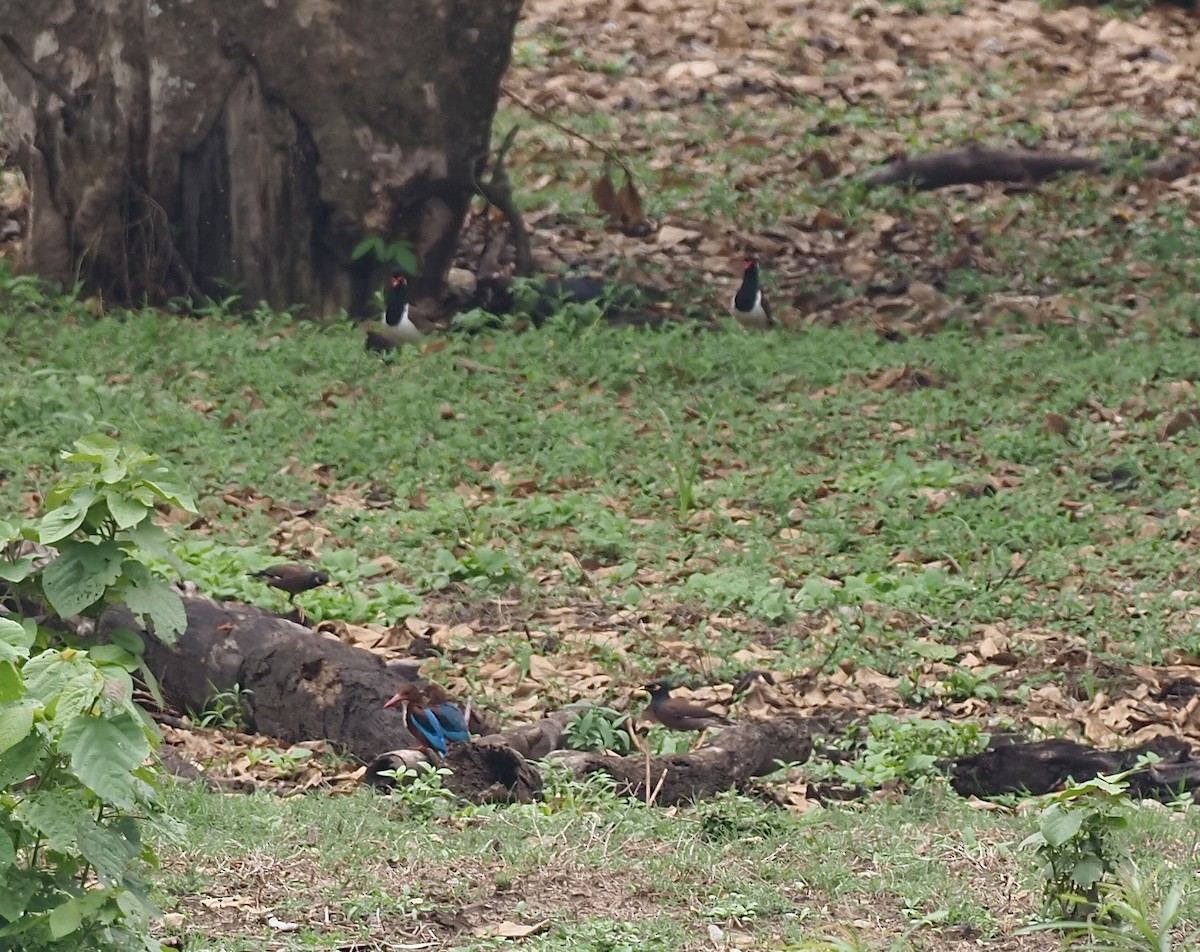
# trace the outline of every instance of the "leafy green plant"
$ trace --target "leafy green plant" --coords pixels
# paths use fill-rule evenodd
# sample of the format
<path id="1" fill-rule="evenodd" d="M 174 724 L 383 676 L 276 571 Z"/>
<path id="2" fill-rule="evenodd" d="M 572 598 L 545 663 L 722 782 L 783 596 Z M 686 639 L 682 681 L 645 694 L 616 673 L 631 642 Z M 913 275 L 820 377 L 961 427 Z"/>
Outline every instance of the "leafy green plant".
<path id="1" fill-rule="evenodd" d="M 731 790 L 722 792 L 712 799 L 697 803 L 695 811 L 699 824 L 700 836 L 706 841 L 718 843 L 746 842 L 756 840 L 768 840 L 779 835 L 786 826 L 786 818 L 779 810 L 773 810 L 737 791 Z"/>
<path id="2" fill-rule="evenodd" d="M 1099 891 L 1100 903 L 1088 920 L 1059 920 L 1035 924 L 1018 931 L 1018 936 L 1043 931 L 1062 932 L 1072 948 L 1086 952 L 1172 952 L 1195 949 L 1200 941 L 1200 928 L 1181 934 L 1178 925 L 1183 909 L 1184 887 L 1183 882 L 1175 882 L 1162 900 L 1151 882 L 1145 882 L 1131 866 L 1121 866 L 1114 881 L 1101 883 Z"/>
<path id="3" fill-rule="evenodd" d="M 1062 790 L 1045 796 L 1042 800 L 1046 805 L 1037 816 L 1037 829 L 1021 843 L 1021 848 L 1034 851 L 1044 876 L 1043 895 L 1045 906 L 1069 917 L 1093 912 L 1098 905 L 1102 888 L 1118 868 L 1117 848 L 1113 841 L 1115 835 L 1126 828 L 1134 805 L 1128 794 L 1127 778 L 1132 771 L 1071 784 Z"/>
<path id="4" fill-rule="evenodd" d="M 990 680 L 1005 670 L 1001 666 L 989 665 L 976 670 L 957 667 L 948 673 L 941 681 L 945 696 L 948 700 L 959 701 L 975 698 L 994 700 L 1000 696 L 1000 687 Z"/>
<path id="5" fill-rule="evenodd" d="M 301 770 L 312 758 L 313 752 L 307 748 L 294 746 L 283 751 L 272 748 L 255 748 L 247 751 L 246 756 L 250 765 L 255 766 L 261 763 L 266 763 L 276 771 L 281 777 L 292 777 L 297 775 Z"/>
<path id="6" fill-rule="evenodd" d="M 98 646 L 93 650 L 37 648 L 40 637 L 34 623 L 0 618 L 0 833 L 0 946 L 30 949 L 63 946 L 100 949 L 156 948 L 145 934 L 151 909 L 140 870 L 155 857 L 142 840 L 142 824 L 155 813 L 155 770 L 144 765 L 158 741 L 156 727 L 134 703 L 132 673 L 139 665 L 138 657 L 115 645 Z"/>
<path id="7" fill-rule="evenodd" d="M 617 795 L 617 782 L 611 775 L 598 771 L 579 781 L 571 769 L 551 757 L 538 763 L 543 777 L 540 810 L 546 814 L 608 812 L 614 810 L 626 810 L 630 801 Z"/>
<path id="8" fill-rule="evenodd" d="M 597 706 L 588 708 L 569 721 L 564 730 L 564 735 L 571 749 L 586 751 L 606 751 L 623 755 L 631 752 L 633 748 L 631 737 L 626 729 L 629 719 L 629 715 L 606 707 Z"/>
<path id="9" fill-rule="evenodd" d="M 423 762 L 415 767 L 401 767 L 395 770 L 381 771 L 381 775 L 394 778 L 395 784 L 390 793 L 390 799 L 401 811 L 406 818 L 431 819 L 448 814 L 456 802 L 456 796 L 444 785 L 444 779 L 452 774 L 449 768 Z"/>
<path id="10" fill-rule="evenodd" d="M 685 592 L 710 607 L 723 610 L 734 609 L 769 622 L 778 623 L 789 619 L 794 613 L 788 593 L 779 582 L 763 577 L 762 573 L 740 568 L 730 568 L 689 575 L 684 587 Z"/>
<path id="11" fill-rule="evenodd" d="M 846 783 L 873 789 L 895 782 L 918 786 L 941 774 L 938 765 L 946 760 L 980 751 L 987 745 L 988 737 L 977 724 L 915 718 L 901 719 L 878 713 L 867 720 L 861 742 L 850 740 L 857 754 L 852 760 L 834 765 L 814 764 L 806 765 L 806 773 L 815 779 L 832 776 Z"/>
<path id="12" fill-rule="evenodd" d="M 159 739 L 156 726 L 134 702 L 134 671 L 158 689 L 143 661 L 141 637 L 124 630 L 110 632 L 110 643 L 94 644 L 74 636 L 57 636 L 28 619 L 0 618 L 0 865 L 0 946 L 19 941 L 21 947 L 156 948 L 146 934 L 151 909 L 140 873 L 155 855 L 142 841 L 143 823 L 156 816 L 156 771 L 145 765 Z M 62 621 L 83 614 L 98 622 L 107 606 L 122 602 L 157 637 L 172 640 L 187 624 L 180 598 L 147 560 L 165 555 L 165 532 L 152 521 L 157 505 L 171 505 L 195 512 L 190 493 L 157 457 L 97 433 L 79 440 L 63 458 L 70 468 L 47 494 L 40 519 L 0 525 L 0 577 L 37 601 L 43 599 Z M 20 541 L 33 540 L 58 549 L 26 551 Z"/>
<path id="13" fill-rule="evenodd" d="M 378 262 L 386 266 L 393 266 L 408 274 L 416 274 L 419 265 L 411 242 L 401 240 L 389 243 L 379 236 L 370 236 L 360 241 L 352 251 L 351 258 L 356 261 L 369 255 L 373 256 Z"/>
<path id="14" fill-rule="evenodd" d="M 460 581 L 470 585 L 485 585 L 508 584 L 516 580 L 520 574 L 519 567 L 508 553 L 486 546 L 472 546 L 459 555 L 447 549 L 439 549 L 434 556 L 432 570 L 440 580 L 439 588 L 454 581 Z"/>
<path id="15" fill-rule="evenodd" d="M 63 618 L 84 614 L 98 620 L 109 603 L 122 603 L 159 638 L 169 642 L 187 625 L 182 601 L 166 579 L 147 566 L 147 556 L 166 556 L 166 532 L 152 521 L 157 506 L 170 505 L 195 514 L 195 503 L 189 491 L 157 456 L 97 433 L 74 442 L 74 451 L 62 453 L 63 460 L 72 467 L 46 496 L 43 515 L 36 525 L 36 540 L 43 545 L 55 545 L 59 554 L 37 573 L 43 596 L 56 614 Z M 34 574 L 32 555 L 8 560 L 2 576 L 11 582 L 21 582 Z"/>
<path id="16" fill-rule="evenodd" d="M 235 685 L 230 690 L 213 694 L 202 714 L 192 719 L 201 727 L 217 727 L 235 730 L 244 730 L 248 724 L 251 712 L 252 691 L 244 689 L 239 685 Z"/>

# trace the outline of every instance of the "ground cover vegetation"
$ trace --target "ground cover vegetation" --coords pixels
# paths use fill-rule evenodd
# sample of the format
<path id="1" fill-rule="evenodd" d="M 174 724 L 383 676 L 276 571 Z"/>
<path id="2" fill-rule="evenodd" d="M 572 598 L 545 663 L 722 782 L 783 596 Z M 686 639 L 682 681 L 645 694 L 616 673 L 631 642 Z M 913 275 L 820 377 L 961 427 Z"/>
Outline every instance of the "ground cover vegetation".
<path id="1" fill-rule="evenodd" d="M 170 537 L 166 549 L 83 524 L 77 544 L 125 545 L 111 594 L 179 572 L 206 593 L 285 611 L 287 598 L 249 575 L 285 556 L 319 563 L 334 583 L 298 596 L 311 622 L 391 656 L 428 648 L 427 673 L 511 723 L 584 699 L 606 707 L 572 729 L 575 743 L 623 749 L 646 680 L 670 676 L 705 703 L 730 702 L 730 685 L 752 669 L 773 674 L 732 707 L 733 718 L 840 711 L 860 719 L 833 760 L 785 766 L 757 787 L 686 808 L 649 808 L 553 773 L 542 803 L 462 808 L 424 773 L 388 797 L 361 788 L 353 766 L 318 741 L 288 748 L 242 733 L 236 692 L 162 735 L 213 772 L 261 790 L 231 796 L 172 781 L 152 797 L 133 764 L 154 738 L 135 733 L 127 696 L 107 699 L 106 717 L 124 718 L 128 772 L 98 781 L 112 832 L 94 834 L 91 859 L 59 870 L 139 893 L 128 866 L 157 850 L 155 935 L 182 938 L 189 949 L 587 948 L 1060 949 L 1063 930 L 1026 928 L 1094 915 L 1091 949 L 1188 949 L 1199 923 L 1195 810 L 1129 801 L 1118 780 L 1075 786 L 1051 799 L 981 804 L 957 798 L 939 777 L 938 763 L 1006 729 L 1122 747 L 1162 733 L 1197 741 L 1186 685 L 1200 681 L 1197 588 L 1197 178 L 1141 179 L 1137 164 L 1195 139 L 1194 22 L 1168 8 L 1134 19 L 1026 3 L 727 5 L 665 4 L 528 4 L 497 128 L 521 121 L 509 171 L 546 265 L 638 273 L 702 316 L 723 312 L 744 252 L 760 256 L 782 330 L 610 329 L 588 308 L 569 309 L 535 332 L 457 335 L 383 357 L 363 352 L 361 328 L 215 304 L 204 316 L 112 311 L 0 272 L 0 431 L 6 435 L 0 506 L 14 525 L 62 506 L 52 488 L 88 461 L 59 458 L 91 433 L 154 452 L 177 474 L 152 505 Z M 1112 152 L 1120 171 L 1025 189 L 865 190 L 854 178 L 897 152 L 975 142 Z M 648 229 L 639 236 L 608 229 L 591 196 L 604 156 L 542 115 L 620 156 L 634 171 Z M 118 814 L 159 813 L 176 821 L 133 835 Z M 123 684 L 139 670 L 134 654 L 97 658 Z M 6 627 L 14 672 L 37 642 Z M 73 921 L 104 912 L 75 905 L 57 921 L 65 948 Z M 691 739 L 649 729 L 655 750 L 683 749 Z M 86 764 L 58 772 L 63 784 L 97 782 Z M 137 463 L 110 508 L 137 494 Z M 830 788 L 854 789 L 856 801 L 818 803 Z M 116 907 L 136 931 L 144 907 Z"/>

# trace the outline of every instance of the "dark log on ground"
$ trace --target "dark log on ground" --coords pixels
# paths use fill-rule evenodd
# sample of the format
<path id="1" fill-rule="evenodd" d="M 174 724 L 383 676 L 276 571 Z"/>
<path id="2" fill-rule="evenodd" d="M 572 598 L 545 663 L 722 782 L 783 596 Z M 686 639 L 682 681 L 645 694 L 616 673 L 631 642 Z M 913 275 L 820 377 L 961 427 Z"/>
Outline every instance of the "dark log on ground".
<path id="1" fill-rule="evenodd" d="M 365 762 L 381 752 L 414 744 L 399 710 L 382 708 L 406 672 L 387 665 L 375 654 L 314 633 L 306 628 L 251 606 L 220 602 L 203 596 L 184 596 L 189 625 L 174 646 L 166 646 L 140 628 L 131 615 L 119 608 L 105 613 L 100 633 L 123 627 L 142 635 L 147 663 L 160 683 L 166 699 L 186 710 L 203 711 L 216 694 L 237 688 L 247 693 L 251 729 L 291 743 L 317 739 L 329 740 Z"/>
<path id="2" fill-rule="evenodd" d="M 1130 788 L 1138 796 L 1173 796 L 1179 789 L 1193 789 L 1200 781 L 1200 762 L 1192 758 L 1186 741 L 1169 737 L 1157 738 L 1137 747 L 1116 751 L 1098 750 L 1063 738 L 1026 744 L 1003 736 L 982 753 L 959 759 L 951 769 L 951 783 L 959 795 L 984 797 L 1015 793 L 1039 795 L 1059 789 L 1070 780 L 1084 782 L 1102 774 L 1111 774 L 1131 769 L 1143 753 L 1156 753 L 1164 762 L 1157 767 L 1142 770 L 1130 777 Z"/>
<path id="3" fill-rule="evenodd" d="M 1034 184 L 1068 173 L 1078 171 L 1092 173 L 1112 171 L 1118 165 L 1113 161 L 1069 154 L 1019 149 L 988 149 L 972 145 L 967 148 L 900 158 L 867 177 L 864 183 L 870 188 L 892 185 L 906 185 L 921 191 L 956 185 L 996 182 L 1024 184 Z M 1200 166 L 1200 153 L 1184 153 L 1164 157 L 1144 164 L 1140 170 L 1147 177 L 1169 181 L 1190 174 Z"/>
<path id="4" fill-rule="evenodd" d="M 954 185 L 977 184 L 988 182 L 1035 183 L 1072 171 L 1097 171 L 1104 164 L 1099 160 L 1088 157 L 1018 149 L 1004 150 L 970 147 L 963 149 L 933 153 L 899 159 L 866 178 L 865 183 L 870 189 L 895 184 L 908 185 L 921 191 Z"/>
<path id="5" fill-rule="evenodd" d="M 486 735 L 466 744 L 453 745 L 442 763 L 453 771 L 445 786 L 462 799 L 475 803 L 528 802 L 535 798 L 542 788 L 542 778 L 536 768 L 528 761 L 542 758 L 561 748 L 561 738 L 566 725 L 584 705 L 571 705 L 530 724 L 520 726 L 506 732 Z M 383 776 L 383 771 L 396 770 L 425 759 L 423 755 L 415 759 L 413 750 L 402 750 L 384 752 L 368 765 L 364 781 L 380 787 L 392 786 L 392 778 Z"/>
<path id="6" fill-rule="evenodd" d="M 79 4 L 74 0 L 0 0 L 0 116 L 33 192 L 22 267 L 69 285 L 81 276 L 87 290 L 129 305 L 179 294 L 216 294 L 233 285 L 251 303 L 261 300 L 278 307 L 307 302 L 318 313 L 360 312 L 385 271 L 378 262 L 350 260 L 353 248 L 366 235 L 413 241 L 421 269 L 411 288 L 417 305 L 436 294 L 454 253 L 480 160 L 486 155 L 502 75 L 508 63 L 521 0 L 410 0 L 406 3 L 209 0 Z"/>
<path id="7" fill-rule="evenodd" d="M 118 627 L 141 633 L 147 661 L 171 703 L 197 712 L 205 709 L 216 694 L 238 687 L 248 695 L 251 729 L 290 743 L 326 739 L 368 764 L 367 781 L 383 785 L 391 782 L 380 773 L 422 759 L 399 711 L 382 708 L 400 681 L 414 672 L 385 664 L 378 656 L 252 607 L 186 594 L 188 627 L 174 646 L 166 646 L 140 629 L 128 613 L 119 608 L 105 613 L 100 634 Z M 453 746 L 443 762 L 454 772 L 446 785 L 461 798 L 475 802 L 523 802 L 538 796 L 543 781 L 533 761 L 550 756 L 562 761 L 581 779 L 601 771 L 615 779 L 621 794 L 645 800 L 650 790 L 656 803 L 670 805 L 714 796 L 776 770 L 779 764 L 804 762 L 822 751 L 821 739 L 844 734 L 848 715 L 742 722 L 712 735 L 708 744 L 688 754 L 651 758 L 648 783 L 645 758 L 561 750 L 564 728 L 584 705 L 573 705 L 532 723 Z M 1126 750 L 1104 751 L 1063 739 L 1026 743 L 1011 735 L 995 736 L 988 750 L 947 765 L 951 783 L 959 795 L 1045 794 L 1068 783 L 1131 769 L 1143 753 L 1156 753 L 1163 762 L 1137 771 L 1128 779 L 1133 795 L 1167 799 L 1200 788 L 1200 762 L 1180 738 L 1162 737 Z"/>
<path id="8" fill-rule="evenodd" d="M 812 752 L 815 736 L 828 735 L 836 730 L 831 721 L 823 718 L 785 717 L 768 721 L 739 723 L 714 735 L 709 743 L 687 754 L 651 758 L 649 766 L 649 790 L 657 804 L 672 805 L 710 797 L 729 789 L 739 789 L 752 779 L 776 771 L 781 763 L 805 762 Z M 618 793 L 645 801 L 648 796 L 645 757 L 608 755 L 570 751 L 553 756 L 568 765 L 581 779 L 596 773 L 606 773 L 616 781 Z"/>

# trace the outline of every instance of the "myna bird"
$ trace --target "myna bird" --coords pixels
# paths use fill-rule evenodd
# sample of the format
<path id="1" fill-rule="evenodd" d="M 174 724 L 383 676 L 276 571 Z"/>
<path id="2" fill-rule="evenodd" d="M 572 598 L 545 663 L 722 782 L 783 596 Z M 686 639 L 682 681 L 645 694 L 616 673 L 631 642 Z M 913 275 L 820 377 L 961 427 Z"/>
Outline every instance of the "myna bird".
<path id="1" fill-rule="evenodd" d="M 424 749 L 431 750 L 443 756 L 448 752 L 447 736 L 437 716 L 425 706 L 427 702 L 423 690 L 414 683 L 408 682 L 401 685 L 393 696 L 384 705 L 385 709 L 399 706 L 407 728 L 420 743 Z"/>
<path id="2" fill-rule="evenodd" d="M 768 302 L 761 289 L 758 262 L 753 257 L 744 260 L 744 269 L 742 282 L 731 303 L 733 317 L 743 326 L 758 329 L 764 329 L 772 326 L 776 323 L 771 314 Z"/>
<path id="3" fill-rule="evenodd" d="M 290 602 L 294 603 L 295 595 L 327 584 L 330 580 L 328 574 L 297 563 L 281 563 L 253 573 L 252 576 L 262 580 L 268 585 L 288 593 Z"/>
<path id="4" fill-rule="evenodd" d="M 649 715 L 665 727 L 674 730 L 699 731 L 718 726 L 728 726 L 732 723 L 725 717 L 696 704 L 670 696 L 670 684 L 664 680 L 656 680 L 646 685 L 645 689 L 651 696 Z"/>

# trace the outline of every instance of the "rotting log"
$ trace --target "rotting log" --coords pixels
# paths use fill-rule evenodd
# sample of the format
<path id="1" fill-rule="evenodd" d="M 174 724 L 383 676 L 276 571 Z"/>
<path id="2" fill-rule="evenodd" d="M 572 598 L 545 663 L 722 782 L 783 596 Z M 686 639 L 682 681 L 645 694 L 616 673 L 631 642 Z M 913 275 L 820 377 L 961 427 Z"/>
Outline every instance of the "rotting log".
<path id="1" fill-rule="evenodd" d="M 1020 149 L 993 149 L 971 146 L 966 148 L 900 157 L 865 178 L 864 182 L 868 189 L 897 184 L 919 190 L 930 190 L 950 186 L 993 182 L 1032 185 L 1072 172 L 1098 173 L 1110 171 L 1114 166 L 1113 161 L 1072 154 Z M 1200 165 L 1200 154 L 1187 153 L 1168 156 L 1145 164 L 1143 171 L 1149 177 L 1170 181 L 1191 173 Z"/>
<path id="2" fill-rule="evenodd" d="M 225 295 L 232 286 L 250 303 L 262 300 L 275 307 L 308 304 L 314 313 L 360 312 L 382 275 L 379 262 L 350 260 L 354 247 L 366 236 L 412 241 L 421 270 L 411 283 L 415 306 L 434 297 L 449 266 L 488 140 L 522 0 L 418 0 L 381 4 L 368 0 L 316 3 L 305 0 L 163 0 L 156 3 L 79 3 L 74 0 L 0 0 L 0 114 L 33 194 L 20 267 L 119 303 L 159 302 L 172 295 Z"/>
<path id="3" fill-rule="evenodd" d="M 105 612 L 100 633 L 123 627 L 141 635 L 147 662 L 170 702 L 186 710 L 203 711 L 217 694 L 239 688 L 248 702 L 249 728 L 290 744 L 323 738 L 368 764 L 367 782 L 388 785 L 381 772 L 410 763 L 416 743 L 398 710 L 382 708 L 401 678 L 412 675 L 367 651 L 324 636 L 258 608 L 189 594 L 183 596 L 189 624 L 174 645 L 168 647 L 140 628 L 129 613 L 119 608 Z M 686 754 L 650 758 L 629 756 L 562 750 L 565 727 L 587 704 L 581 702 L 553 712 L 537 721 L 452 746 L 443 763 L 452 770 L 446 786 L 462 799 L 474 802 L 526 802 L 537 796 L 543 784 L 536 761 L 550 757 L 566 764 L 580 780 L 601 772 L 615 779 L 620 794 L 666 806 L 708 798 L 727 790 L 740 789 L 784 763 L 801 763 L 825 755 L 825 740 L 845 733 L 849 712 L 818 716 L 783 716 L 763 721 L 743 721 L 712 735 L 709 743 Z M 1142 754 L 1155 753 L 1161 762 L 1136 769 L 1128 778 L 1131 795 L 1166 799 L 1200 788 L 1200 763 L 1184 740 L 1166 735 L 1124 750 L 1102 750 L 1063 739 L 1027 743 L 1014 735 L 996 735 L 986 751 L 943 764 L 954 789 L 961 795 L 987 797 L 1016 793 L 1041 794 L 1102 775 L 1133 769 Z M 864 791 L 830 790 L 829 798 L 852 799 Z"/>
<path id="4" fill-rule="evenodd" d="M 237 688 L 246 700 L 249 729 L 292 743 L 317 739 L 328 740 L 366 763 L 383 751 L 415 744 L 399 710 L 382 708 L 405 674 L 372 653 L 319 634 L 256 607 L 218 601 L 205 596 L 189 595 L 183 597 L 189 623 L 174 645 L 166 645 L 140 627 L 129 613 L 119 608 L 106 612 L 100 627 L 101 635 L 118 627 L 139 633 L 145 647 L 145 661 L 162 687 L 166 699 L 183 710 L 204 711 L 216 695 Z"/>
<path id="5" fill-rule="evenodd" d="M 1089 157 L 1016 149 L 986 149 L 973 146 L 967 148 L 900 158 L 867 177 L 865 183 L 870 189 L 892 184 L 907 185 L 918 190 L 929 190 L 948 186 L 989 182 L 1034 183 L 1072 171 L 1095 171 L 1102 166 L 1100 161 Z"/>
<path id="6" fill-rule="evenodd" d="M 740 789 L 753 779 L 776 771 L 781 764 L 807 761 L 813 749 L 815 737 L 831 733 L 831 722 L 825 718 L 782 717 L 771 720 L 739 723 L 712 736 L 710 743 L 686 754 L 650 758 L 649 768 L 644 757 L 601 754 L 568 751 L 553 755 L 582 778 L 598 773 L 607 774 L 616 781 L 618 793 L 645 801 L 652 797 L 655 804 L 670 805 L 711 797 L 731 789 Z"/>
<path id="7" fill-rule="evenodd" d="M 1070 781 L 1081 783 L 1104 774 L 1113 774 L 1134 768 L 1141 756 L 1152 752 L 1161 759 L 1161 764 L 1140 769 L 1129 777 L 1130 788 L 1136 795 L 1153 797 L 1174 796 L 1181 790 L 1190 790 L 1200 785 L 1200 762 L 1193 758 L 1187 743 L 1179 738 L 1163 736 L 1129 749 L 1110 751 L 1088 747 L 1067 739 L 1027 742 L 1008 736 L 997 737 L 982 753 L 958 759 L 951 767 L 951 784 L 960 795 L 985 797 L 1017 793 L 1041 795 L 1061 788 Z"/>

